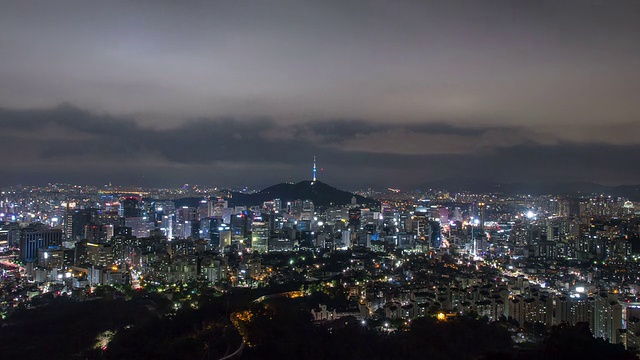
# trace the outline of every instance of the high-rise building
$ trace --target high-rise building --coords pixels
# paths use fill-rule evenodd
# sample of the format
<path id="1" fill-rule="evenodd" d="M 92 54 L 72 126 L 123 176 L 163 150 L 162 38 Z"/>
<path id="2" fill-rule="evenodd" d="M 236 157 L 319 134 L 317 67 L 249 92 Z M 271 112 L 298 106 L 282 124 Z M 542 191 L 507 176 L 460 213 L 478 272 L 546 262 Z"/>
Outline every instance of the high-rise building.
<path id="1" fill-rule="evenodd" d="M 187 221 L 193 221 L 197 220 L 198 216 L 197 208 L 185 206 L 182 207 L 176 210 L 176 222 L 181 223 L 183 223 Z"/>
<path id="2" fill-rule="evenodd" d="M 228 265 L 224 259 L 209 257 L 204 257 L 201 262 L 201 275 L 211 283 L 215 283 L 224 279 L 227 277 L 227 269 Z"/>
<path id="3" fill-rule="evenodd" d="M 204 219 L 210 216 L 209 213 L 212 212 L 212 208 L 211 203 L 208 199 L 202 199 L 199 203 L 196 210 L 196 217 L 194 220 L 198 220 Z"/>
<path id="4" fill-rule="evenodd" d="M 56 269 L 63 269 L 71 266 L 74 264 L 75 250 L 73 249 L 67 249 L 62 247 L 56 246 L 51 246 L 47 248 L 43 248 L 39 249 L 38 254 L 38 265 L 49 270 Z"/>
<path id="5" fill-rule="evenodd" d="M 251 246 L 252 250 L 261 253 L 268 251 L 269 233 L 269 225 L 268 221 L 254 221 L 252 225 Z"/>
<path id="6" fill-rule="evenodd" d="M 178 223 L 179 227 L 178 237 L 182 239 L 186 239 L 190 237 L 192 233 L 192 221 L 183 221 Z"/>
<path id="7" fill-rule="evenodd" d="M 96 224 L 90 225 L 85 225 L 84 239 L 90 242 L 95 243 L 101 244 L 106 243 L 110 240 L 113 235 L 113 225 L 94 225 Z"/>
<path id="8" fill-rule="evenodd" d="M 140 203 L 140 198 L 133 196 L 129 196 L 124 198 L 121 202 L 121 206 L 120 211 L 122 216 L 126 218 L 133 217 L 142 217 L 142 209 Z"/>
<path id="9" fill-rule="evenodd" d="M 63 235 L 65 240 L 68 240 L 73 239 L 73 224 L 75 205 L 74 203 L 72 207 L 71 204 L 67 202 L 65 209 L 63 228 Z"/>
<path id="10" fill-rule="evenodd" d="M 478 205 L 478 209 L 479 215 L 478 213 L 480 223 L 479 224 L 481 231 L 484 231 L 485 220 L 486 212 L 486 205 L 484 202 L 480 202 L 476 205 Z"/>
<path id="11" fill-rule="evenodd" d="M 222 199 L 223 198 L 219 198 L 214 202 L 212 204 L 212 211 L 211 216 L 214 217 L 221 219 L 225 216 L 225 211 L 228 207 L 228 202 Z"/>
<path id="12" fill-rule="evenodd" d="M 172 216 L 167 215 L 163 215 L 160 229 L 166 237 L 170 240 L 173 238 L 173 221 Z"/>
<path id="13" fill-rule="evenodd" d="M 351 247 L 352 243 L 352 236 L 353 232 L 349 229 L 345 229 L 345 230 L 341 232 L 341 247 L 344 249 L 348 249 Z"/>
<path id="14" fill-rule="evenodd" d="M 580 322 L 585 322 L 593 326 L 594 305 L 595 307 L 594 299 L 589 297 L 583 293 L 576 293 L 572 294 L 565 294 L 554 296 L 552 300 L 553 311 L 549 311 L 553 315 L 552 322 L 553 325 L 559 325 L 563 323 L 574 325 Z"/>
<path id="15" fill-rule="evenodd" d="M 76 252 L 79 263 L 84 263 L 96 266 L 111 266 L 114 262 L 114 253 L 112 245 L 101 244 L 97 244 L 89 242 L 84 242 L 77 245 Z"/>
<path id="16" fill-rule="evenodd" d="M 627 307 L 626 312 L 626 342 L 625 347 L 629 350 L 637 352 L 640 348 L 640 307 L 634 306 Z"/>
<path id="17" fill-rule="evenodd" d="M 241 240 L 248 236 L 250 232 L 251 226 L 251 221 L 252 215 L 246 210 L 239 213 L 232 217 L 230 225 L 232 233 L 233 240 Z"/>
<path id="18" fill-rule="evenodd" d="M 20 259 L 25 262 L 33 262 L 37 261 L 38 249 L 47 248 L 50 246 L 60 246 L 62 241 L 62 230 L 49 228 L 42 224 L 36 223 L 37 224 L 32 224 L 20 230 Z"/>
<path id="19" fill-rule="evenodd" d="M 78 209 L 74 210 L 73 215 L 71 227 L 71 239 L 76 241 L 83 238 L 85 234 L 85 226 L 99 223 L 98 222 L 98 209 L 92 208 L 85 209 Z"/>
<path id="20" fill-rule="evenodd" d="M 431 248 L 436 249 L 440 248 L 440 247 L 442 243 L 442 238 L 440 226 L 440 223 L 439 223 L 435 221 L 430 221 L 429 224 L 429 241 Z"/>
<path id="21" fill-rule="evenodd" d="M 348 211 L 348 215 L 349 219 L 348 222 L 350 231 L 351 230 L 354 232 L 360 230 L 361 226 L 361 209 L 359 208 L 353 208 Z"/>
<path id="22" fill-rule="evenodd" d="M 310 220 L 314 217 L 315 213 L 314 203 L 310 200 L 304 200 L 302 204 L 302 209 L 301 213 L 300 220 Z"/>
<path id="23" fill-rule="evenodd" d="M 219 230 L 219 247 L 220 249 L 224 249 L 226 247 L 231 246 L 232 238 L 232 232 L 228 225 L 224 224 L 220 224 L 222 225 L 218 228 Z M 213 244 L 213 240 L 212 238 L 212 242 Z"/>
<path id="24" fill-rule="evenodd" d="M 595 307 L 593 327 L 593 333 L 596 338 L 603 338 L 612 343 L 619 343 L 619 330 L 622 329 L 622 307 L 618 300 L 618 294 L 602 292 L 595 296 Z"/>
<path id="25" fill-rule="evenodd" d="M 126 218 L 125 216 L 125 227 L 131 227 L 132 235 L 138 237 L 147 237 L 149 234 L 148 223 L 146 219 L 142 217 L 136 217 Z"/>
<path id="26" fill-rule="evenodd" d="M 135 262 L 133 258 L 137 255 L 135 254 L 140 255 L 140 249 L 142 241 L 139 239 L 130 235 L 117 235 L 112 238 L 112 248 L 113 252 L 114 260 L 118 262 Z"/>

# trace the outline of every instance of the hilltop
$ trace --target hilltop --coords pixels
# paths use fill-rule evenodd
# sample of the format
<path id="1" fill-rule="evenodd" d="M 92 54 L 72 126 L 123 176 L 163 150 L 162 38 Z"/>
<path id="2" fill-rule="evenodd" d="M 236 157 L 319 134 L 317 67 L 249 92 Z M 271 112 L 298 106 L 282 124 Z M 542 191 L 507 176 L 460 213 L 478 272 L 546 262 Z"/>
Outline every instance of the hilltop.
<path id="1" fill-rule="evenodd" d="M 302 200 L 310 199 L 316 207 L 326 207 L 350 204 L 354 195 L 358 204 L 372 206 L 380 204 L 375 200 L 341 190 L 319 181 L 302 181 L 297 183 L 282 183 L 271 186 L 256 193 L 250 194 L 235 192 L 230 192 L 229 205 L 233 206 L 242 205 L 248 206 L 257 205 L 262 205 L 263 202 L 279 198 L 283 204 L 289 201 Z"/>

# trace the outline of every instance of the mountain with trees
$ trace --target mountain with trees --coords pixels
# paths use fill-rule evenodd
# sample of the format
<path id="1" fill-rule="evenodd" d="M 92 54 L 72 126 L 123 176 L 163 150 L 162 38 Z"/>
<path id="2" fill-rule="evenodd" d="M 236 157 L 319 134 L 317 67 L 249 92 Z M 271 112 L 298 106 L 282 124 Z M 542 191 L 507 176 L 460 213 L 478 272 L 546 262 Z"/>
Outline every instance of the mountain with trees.
<path id="1" fill-rule="evenodd" d="M 233 206 L 242 205 L 248 206 L 257 205 L 261 205 L 266 201 L 270 201 L 274 199 L 280 199 L 284 205 L 288 201 L 303 200 L 311 200 L 316 207 L 326 208 L 333 206 L 346 205 L 351 203 L 354 196 L 358 205 L 372 206 L 379 205 L 378 201 L 349 192 L 341 190 L 320 181 L 303 181 L 296 183 L 281 183 L 264 189 L 256 193 L 249 194 L 236 192 L 230 192 L 229 205 Z"/>

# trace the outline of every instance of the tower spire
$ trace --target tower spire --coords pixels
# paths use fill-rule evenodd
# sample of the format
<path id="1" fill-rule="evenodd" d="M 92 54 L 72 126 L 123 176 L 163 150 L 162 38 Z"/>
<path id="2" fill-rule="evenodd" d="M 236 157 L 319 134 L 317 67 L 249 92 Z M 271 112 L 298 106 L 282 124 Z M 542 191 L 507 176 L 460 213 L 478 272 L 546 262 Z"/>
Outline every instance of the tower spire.
<path id="1" fill-rule="evenodd" d="M 315 183 L 316 179 L 316 157 L 314 154 L 313 163 L 313 180 Z"/>

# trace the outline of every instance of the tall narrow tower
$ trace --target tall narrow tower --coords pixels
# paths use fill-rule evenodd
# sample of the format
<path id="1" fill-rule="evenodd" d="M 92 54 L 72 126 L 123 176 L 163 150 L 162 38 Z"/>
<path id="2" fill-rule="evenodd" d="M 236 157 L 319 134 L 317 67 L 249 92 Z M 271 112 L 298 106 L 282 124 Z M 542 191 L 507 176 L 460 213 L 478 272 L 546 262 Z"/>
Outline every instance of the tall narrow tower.
<path id="1" fill-rule="evenodd" d="M 315 183 L 316 179 L 316 157 L 314 154 L 313 165 L 313 180 Z"/>

